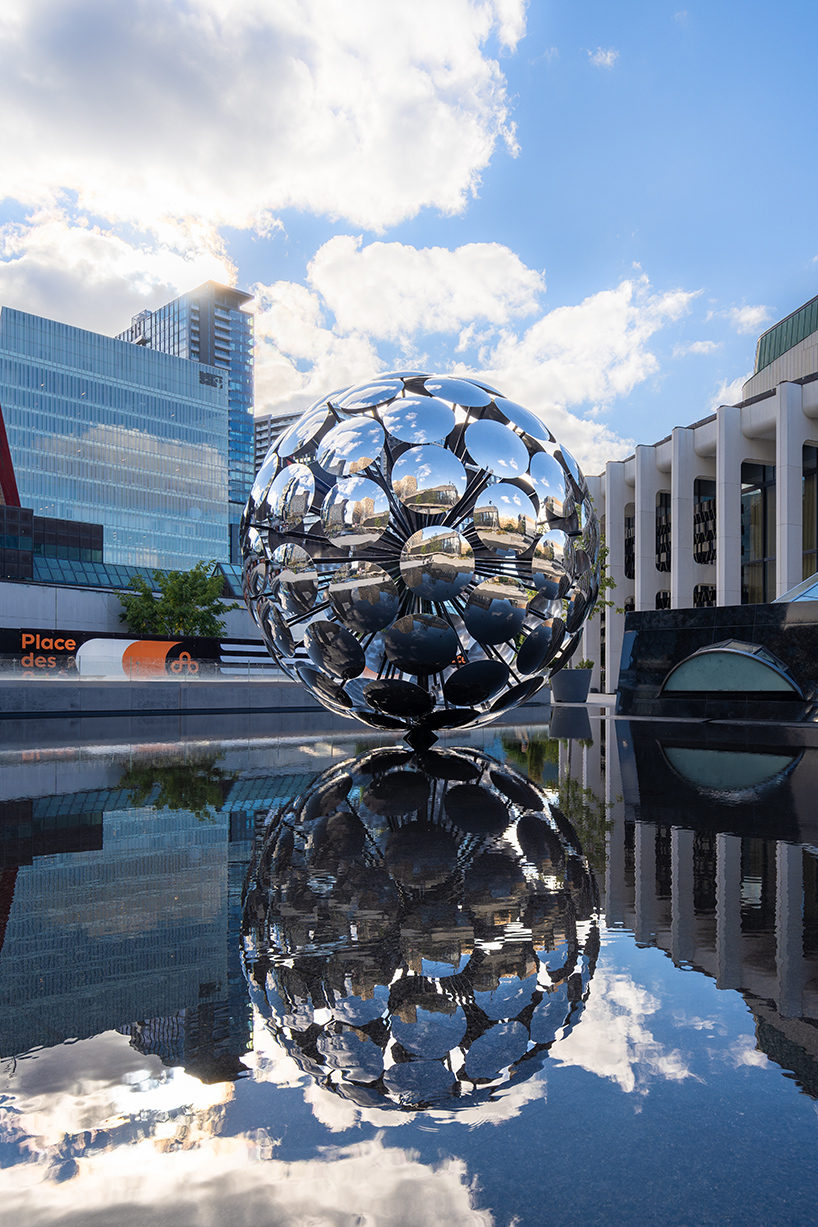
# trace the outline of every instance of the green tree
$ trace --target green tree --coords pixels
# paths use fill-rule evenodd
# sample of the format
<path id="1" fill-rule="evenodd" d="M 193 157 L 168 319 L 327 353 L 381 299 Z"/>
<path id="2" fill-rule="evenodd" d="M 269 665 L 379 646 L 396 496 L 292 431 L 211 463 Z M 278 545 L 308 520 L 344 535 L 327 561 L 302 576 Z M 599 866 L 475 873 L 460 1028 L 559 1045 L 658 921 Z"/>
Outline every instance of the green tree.
<path id="1" fill-rule="evenodd" d="M 215 563 L 202 560 L 188 571 L 152 571 L 153 585 L 142 576 L 133 576 L 129 583 L 133 595 L 121 591 L 119 598 L 123 607 L 120 618 L 135 635 L 159 635 L 217 637 L 224 632 L 223 615 L 242 606 L 238 603 L 225 604 L 222 598 L 224 580 Z"/>
<path id="2" fill-rule="evenodd" d="M 236 779 L 235 774 L 227 773 L 216 766 L 216 760 L 213 756 L 190 757 L 184 762 L 139 762 L 131 766 L 121 777 L 118 787 L 129 790 L 132 805 L 136 807 L 151 806 L 156 809 L 181 810 L 190 812 L 201 822 L 213 821 L 213 812 L 221 809 L 230 786 Z"/>

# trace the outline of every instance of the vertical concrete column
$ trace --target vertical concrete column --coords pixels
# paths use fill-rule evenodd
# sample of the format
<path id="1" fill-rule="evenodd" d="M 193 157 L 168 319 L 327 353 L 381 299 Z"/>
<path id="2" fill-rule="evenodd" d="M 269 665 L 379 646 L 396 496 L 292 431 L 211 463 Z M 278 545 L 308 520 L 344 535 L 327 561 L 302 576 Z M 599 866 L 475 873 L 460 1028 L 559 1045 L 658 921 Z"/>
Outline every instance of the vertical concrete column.
<path id="1" fill-rule="evenodd" d="M 601 674 L 603 663 L 601 656 L 601 624 L 602 610 L 597 607 L 590 620 L 586 621 L 582 634 L 581 656 L 594 662 L 590 688 L 601 690 Z M 605 483 L 603 475 L 591 475 L 587 480 L 589 491 L 600 525 L 601 533 L 605 531 Z M 604 600 L 604 590 L 599 596 Z"/>
<path id="2" fill-rule="evenodd" d="M 741 604 L 741 465 L 743 458 L 743 437 L 741 429 L 741 410 L 736 406 L 721 405 L 717 410 L 716 499 L 716 548 L 717 606 Z"/>
<path id="3" fill-rule="evenodd" d="M 671 864 L 672 874 L 671 897 L 671 953 L 675 962 L 692 962 L 694 950 L 694 876 L 693 867 L 694 831 L 673 827 L 671 831 Z"/>
<path id="4" fill-rule="evenodd" d="M 602 650 L 601 639 L 601 622 L 602 610 L 597 607 L 593 615 L 585 624 L 582 637 L 581 656 L 594 662 L 591 680 L 591 688 L 601 689 L 601 654 Z M 604 599 L 604 593 L 600 593 L 602 599 Z"/>
<path id="5" fill-rule="evenodd" d="M 606 727 L 606 765 L 605 796 L 608 820 L 612 824 L 606 835 L 605 914 L 607 925 L 624 924 L 625 914 L 625 818 L 623 792 L 617 731 L 619 723 L 607 717 L 604 722 Z"/>
<path id="6" fill-rule="evenodd" d="M 637 821 L 635 831 L 635 940 L 643 944 L 650 944 L 655 941 L 657 904 L 656 897 L 656 825 Z"/>
<path id="7" fill-rule="evenodd" d="M 779 409 L 776 436 L 776 596 L 782 595 L 802 580 L 802 522 L 803 502 L 802 485 L 803 463 L 803 446 L 808 436 L 809 425 L 802 409 L 802 389 L 800 385 L 783 381 L 778 387 Z"/>
<path id="8" fill-rule="evenodd" d="M 803 855 L 801 847 L 778 842 L 776 846 L 776 965 L 778 986 L 777 1003 L 778 1012 L 784 1017 L 800 1017 L 802 1010 L 802 993 L 804 981 L 803 936 Z"/>
<path id="9" fill-rule="evenodd" d="M 718 833 L 716 841 L 716 936 L 717 984 L 719 988 L 739 988 L 741 983 L 741 841 L 739 837 Z"/>
<path id="10" fill-rule="evenodd" d="M 570 740 L 560 740 L 558 751 L 558 782 L 562 787 L 571 773 L 572 762 L 571 761 L 571 744 Z"/>
<path id="11" fill-rule="evenodd" d="M 693 604 L 694 570 L 693 551 L 693 523 L 695 467 L 694 434 L 692 429 L 676 427 L 672 432 L 671 453 L 671 568 L 670 588 L 672 608 L 691 608 Z"/>
<path id="12" fill-rule="evenodd" d="M 611 595 L 617 606 L 623 606 L 629 581 L 625 579 L 625 507 L 628 501 L 624 461 L 607 463 L 605 475 L 605 539 L 608 550 L 608 570 L 616 585 Z M 624 629 L 624 614 L 618 614 L 613 607 L 606 611 L 606 690 L 611 694 L 617 689 Z"/>
<path id="13" fill-rule="evenodd" d="M 654 610 L 656 593 L 661 586 L 659 573 L 656 569 L 656 498 L 659 488 L 659 475 L 655 460 L 655 447 L 648 445 L 638 445 L 635 453 L 635 610 Z"/>

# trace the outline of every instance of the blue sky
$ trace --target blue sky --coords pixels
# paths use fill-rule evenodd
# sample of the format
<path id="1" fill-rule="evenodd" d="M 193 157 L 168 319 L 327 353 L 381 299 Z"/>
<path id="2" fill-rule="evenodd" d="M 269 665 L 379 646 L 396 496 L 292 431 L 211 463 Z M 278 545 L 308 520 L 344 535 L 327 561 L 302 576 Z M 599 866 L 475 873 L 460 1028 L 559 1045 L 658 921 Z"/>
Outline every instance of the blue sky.
<path id="1" fill-rule="evenodd" d="M 589 470 L 739 397 L 760 331 L 818 293 L 812 56 L 818 17 L 808 0 L 787 3 L 573 0 L 420 0 L 409 7 L 394 0 L 198 0 L 112 5 L 105 0 L 7 0 L 0 35 L 4 164 L 0 168 L 0 302 L 105 332 L 116 333 L 143 307 L 152 307 L 214 275 L 257 293 L 257 412 L 293 409 L 338 386 L 400 364 L 478 372 L 546 418 Z"/>

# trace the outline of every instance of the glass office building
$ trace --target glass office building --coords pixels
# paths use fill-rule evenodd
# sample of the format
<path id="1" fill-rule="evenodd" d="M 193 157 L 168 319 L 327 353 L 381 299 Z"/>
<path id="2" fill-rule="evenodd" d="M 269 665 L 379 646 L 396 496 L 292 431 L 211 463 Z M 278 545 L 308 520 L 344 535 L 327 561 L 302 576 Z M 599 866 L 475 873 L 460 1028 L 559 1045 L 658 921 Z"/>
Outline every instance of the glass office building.
<path id="1" fill-rule="evenodd" d="M 5 307 L 0 310 L 0 398 L 22 505 L 39 516 L 103 524 L 106 561 L 127 566 L 187 569 L 201 559 L 227 560 L 228 426 L 228 390 L 225 372 Z"/>
<path id="2" fill-rule="evenodd" d="M 238 528 L 254 477 L 253 368 L 253 317 L 241 308 L 253 299 L 250 294 L 210 281 L 153 312 L 143 311 L 134 317 L 130 327 L 118 335 L 118 339 L 214 367 L 226 373 L 228 389 L 229 435 L 228 460 L 228 518 L 230 526 L 230 562 L 240 562 Z"/>

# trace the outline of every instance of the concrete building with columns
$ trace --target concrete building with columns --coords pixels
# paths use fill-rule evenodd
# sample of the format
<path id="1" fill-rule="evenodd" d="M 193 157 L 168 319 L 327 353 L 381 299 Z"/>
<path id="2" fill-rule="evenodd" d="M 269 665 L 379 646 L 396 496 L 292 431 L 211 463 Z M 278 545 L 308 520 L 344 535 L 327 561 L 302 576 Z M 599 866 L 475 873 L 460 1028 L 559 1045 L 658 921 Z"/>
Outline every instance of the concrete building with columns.
<path id="1" fill-rule="evenodd" d="M 617 585 L 611 596 L 625 610 L 685 609 L 770 602 L 818 570 L 818 296 L 767 331 L 758 341 L 754 374 L 743 388 L 743 399 L 687 426 L 679 426 L 657 443 L 640 445 L 625 460 L 608 462 L 604 473 L 587 478 L 607 543 L 609 572 Z M 586 627 L 583 654 L 597 662 L 593 684 L 602 690 L 616 690 L 626 615 L 608 609 Z"/>

